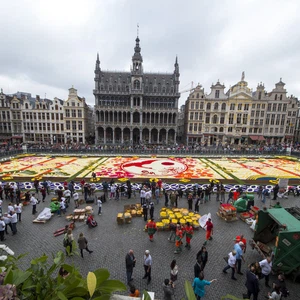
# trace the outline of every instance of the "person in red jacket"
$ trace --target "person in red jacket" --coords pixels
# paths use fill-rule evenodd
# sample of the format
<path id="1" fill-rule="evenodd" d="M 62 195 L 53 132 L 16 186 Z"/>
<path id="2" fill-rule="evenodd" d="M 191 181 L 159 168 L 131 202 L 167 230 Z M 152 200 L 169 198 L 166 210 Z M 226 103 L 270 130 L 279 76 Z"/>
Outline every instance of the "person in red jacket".
<path id="1" fill-rule="evenodd" d="M 175 239 L 175 243 L 176 249 L 174 252 L 176 254 L 180 253 L 182 251 L 181 244 L 182 246 L 183 233 L 182 226 L 179 224 L 177 224 Z"/>
<path id="2" fill-rule="evenodd" d="M 150 222 L 147 223 L 146 227 L 148 232 L 149 238 L 150 241 L 153 242 L 153 237 L 157 230 L 156 224 L 153 218 L 152 218 Z"/>
<path id="3" fill-rule="evenodd" d="M 213 235 L 213 223 L 212 223 L 210 218 L 208 218 L 208 220 L 203 228 L 205 229 L 206 227 L 206 240 L 203 245 L 206 245 L 208 240 L 211 240 L 212 239 L 211 235 Z"/>
<path id="4" fill-rule="evenodd" d="M 191 248 L 191 247 L 190 243 L 193 236 L 194 230 L 192 226 L 191 226 L 189 222 L 187 222 L 185 229 L 186 243 L 185 248 L 186 246 L 189 251 Z"/>

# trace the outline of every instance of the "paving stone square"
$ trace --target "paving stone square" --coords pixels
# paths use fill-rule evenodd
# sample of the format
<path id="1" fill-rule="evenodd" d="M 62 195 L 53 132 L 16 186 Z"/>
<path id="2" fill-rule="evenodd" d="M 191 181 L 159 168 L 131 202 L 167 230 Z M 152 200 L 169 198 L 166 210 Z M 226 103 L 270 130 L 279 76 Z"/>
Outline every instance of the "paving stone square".
<path id="1" fill-rule="evenodd" d="M 133 249 L 137 260 L 133 275 L 133 284 L 140 290 L 147 289 L 154 292 L 156 299 L 163 299 L 162 287 L 164 279 L 170 277 L 170 263 L 174 257 L 179 267 L 178 279 L 176 283 L 176 300 L 185 297 L 184 284 L 185 280 L 193 281 L 193 269 L 197 253 L 200 249 L 205 239 L 205 230 L 195 231 L 191 244 L 191 251 L 183 247 L 182 253 L 174 255 L 175 245 L 168 241 L 169 232 L 157 232 L 154 237 L 154 241 L 150 242 L 147 235 L 144 231 L 145 221 L 140 217 L 132 218 L 131 224 L 118 225 L 116 221 L 117 213 L 122 212 L 125 204 L 141 203 L 138 197 L 130 199 L 123 198 L 119 201 L 109 200 L 103 204 L 102 215 L 98 217 L 96 202 L 93 206 L 98 227 L 91 229 L 83 222 L 77 222 L 73 233 L 76 241 L 82 231 L 89 242 L 89 249 L 95 251 L 91 254 L 84 252 L 84 259 L 77 255 L 65 258 L 67 263 L 73 264 L 79 268 L 83 275 L 98 268 L 107 268 L 111 274 L 111 278 L 120 280 L 126 283 L 125 256 L 129 249 Z M 248 241 L 254 235 L 248 225 L 240 220 L 230 223 L 225 222 L 216 215 L 219 203 L 213 194 L 211 201 L 200 206 L 200 215 L 211 212 L 214 225 L 213 240 L 207 244 L 208 256 L 208 262 L 205 269 L 205 279 L 209 280 L 216 278 L 217 282 L 206 288 L 207 293 L 203 299 L 219 299 L 228 293 L 242 298 L 242 294 L 246 292 L 245 283 L 245 276 L 236 275 L 238 280 L 234 281 L 230 279 L 230 274 L 223 274 L 222 270 L 225 265 L 224 257 L 233 249 L 233 240 L 235 236 L 243 233 Z M 31 213 L 31 205 L 25 207 L 22 216 L 22 222 L 18 223 L 18 234 L 13 237 L 10 231 L 5 242 L 16 254 L 28 253 L 27 257 L 21 261 L 24 267 L 29 265 L 31 259 L 45 253 L 50 256 L 59 250 L 63 250 L 63 235 L 56 237 L 52 236 L 54 231 L 68 224 L 65 218 L 55 215 L 45 224 L 32 224 L 34 217 Z M 142 278 L 144 274 L 143 263 L 143 253 L 147 249 L 153 257 L 152 280 L 149 285 Z M 248 246 L 242 269 L 245 269 L 247 264 L 261 260 L 260 255 Z M 292 294 L 288 299 L 294 300 L 298 299 L 300 286 L 288 279 L 287 285 Z M 282 198 L 281 203 L 284 207 L 299 205 L 299 198 L 290 195 L 287 200 Z M 260 283 L 261 291 L 258 299 L 264 299 L 268 291 L 261 279 Z M 38 212 L 49 205 L 52 194 L 46 197 L 46 202 L 38 204 L 37 208 Z M 163 200 L 155 206 L 154 217 L 158 221 L 160 209 L 163 205 Z M 179 201 L 179 207 L 188 207 L 186 197 Z M 72 213 L 74 208 L 74 202 L 72 201 L 66 213 Z M 3 212 L 7 209 L 8 201 L 3 201 Z M 262 203 L 256 199 L 255 205 L 262 207 Z M 268 200 L 268 204 L 275 201 Z M 124 295 L 129 295 L 129 290 Z M 103 193 L 97 192 L 97 196 Z M 271 281 L 276 278 L 272 276 Z"/>

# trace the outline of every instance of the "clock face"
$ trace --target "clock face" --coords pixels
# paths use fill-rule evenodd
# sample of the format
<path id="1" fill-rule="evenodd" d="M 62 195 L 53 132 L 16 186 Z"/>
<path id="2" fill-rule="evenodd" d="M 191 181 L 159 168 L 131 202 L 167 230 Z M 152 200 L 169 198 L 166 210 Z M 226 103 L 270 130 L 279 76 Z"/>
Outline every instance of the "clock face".
<path id="1" fill-rule="evenodd" d="M 151 158 L 147 159 L 139 159 L 129 162 L 123 163 L 121 167 L 123 171 L 137 175 L 144 175 L 163 176 L 172 176 L 177 175 L 187 170 L 188 167 L 183 163 L 166 158 Z"/>

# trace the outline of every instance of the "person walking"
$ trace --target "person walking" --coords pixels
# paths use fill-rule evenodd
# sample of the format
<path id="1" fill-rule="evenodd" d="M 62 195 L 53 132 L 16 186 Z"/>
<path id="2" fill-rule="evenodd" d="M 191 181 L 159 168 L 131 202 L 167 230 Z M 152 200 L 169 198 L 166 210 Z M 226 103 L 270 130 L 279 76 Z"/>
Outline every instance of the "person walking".
<path id="1" fill-rule="evenodd" d="M 168 241 L 173 242 L 175 242 L 176 232 L 176 228 L 177 228 L 176 224 L 172 223 L 171 222 L 169 227 L 170 229 L 170 234 L 168 240 Z"/>
<path id="2" fill-rule="evenodd" d="M 227 270 L 231 268 L 232 272 L 231 279 L 236 280 L 237 280 L 234 275 L 235 275 L 236 265 L 236 251 L 234 250 L 228 254 L 228 265 L 223 269 L 223 273 L 227 274 Z"/>
<path id="3" fill-rule="evenodd" d="M 74 238 L 72 232 L 71 228 L 70 230 L 69 228 L 66 234 L 65 232 L 64 239 L 64 240 L 63 244 L 65 248 L 66 252 L 66 256 L 73 255 L 72 251 Z"/>
<path id="4" fill-rule="evenodd" d="M 75 204 L 75 208 L 78 208 L 79 206 L 79 195 L 77 191 L 75 191 L 75 193 L 73 195 L 73 199 Z"/>
<path id="5" fill-rule="evenodd" d="M 152 200 L 149 205 L 150 219 L 153 219 L 154 217 L 154 203 Z"/>
<path id="6" fill-rule="evenodd" d="M 42 197 L 42 202 L 45 202 L 45 200 L 47 192 L 45 187 L 43 185 L 40 190 Z"/>
<path id="7" fill-rule="evenodd" d="M 84 248 L 88 253 L 89 251 L 89 255 L 90 254 L 94 252 L 90 250 L 88 248 L 88 242 L 86 238 L 84 237 L 83 233 L 80 233 L 79 237 L 77 242 L 78 242 L 79 249 L 80 249 L 81 256 L 83 259 L 83 252 Z"/>
<path id="8" fill-rule="evenodd" d="M 142 206 L 144 221 L 146 222 L 148 218 L 148 205 L 145 201 Z"/>
<path id="9" fill-rule="evenodd" d="M 126 268 L 126 272 L 127 282 L 128 286 L 133 279 L 132 277 L 133 271 L 134 266 L 135 268 L 136 261 L 136 257 L 135 259 L 134 253 L 132 249 L 130 249 L 125 258 Z"/>
<path id="10" fill-rule="evenodd" d="M 146 225 L 149 237 L 149 239 L 152 243 L 153 241 L 153 237 L 157 230 L 156 224 L 153 218 L 152 218 L 150 222 L 146 223 L 148 224 Z"/>
<path id="11" fill-rule="evenodd" d="M 18 205 L 17 203 L 14 207 L 14 209 L 17 215 L 19 223 L 20 222 L 21 222 L 22 207 L 22 205 L 20 202 Z"/>
<path id="12" fill-rule="evenodd" d="M 152 258 L 150 254 L 150 251 L 148 250 L 146 250 L 144 256 L 144 269 L 145 273 L 143 279 L 147 279 L 147 283 L 149 284 L 151 280 L 151 276 L 152 262 Z"/>
<path id="13" fill-rule="evenodd" d="M 140 202 L 142 206 L 145 202 L 145 193 L 146 193 L 144 188 L 142 188 L 140 192 Z"/>
<path id="14" fill-rule="evenodd" d="M 163 300 L 175 300 L 174 292 L 174 288 L 175 288 L 174 284 L 171 280 L 167 279 L 164 280 L 163 289 L 164 295 Z"/>
<path id="15" fill-rule="evenodd" d="M 203 228 L 205 229 L 206 227 L 206 240 L 203 245 L 205 246 L 206 245 L 208 240 L 212 240 L 213 230 L 213 223 L 211 222 L 211 218 L 208 218 L 208 220 Z"/>
<path id="16" fill-rule="evenodd" d="M 11 223 L 13 235 L 15 235 L 17 232 L 17 227 L 18 217 L 15 211 L 11 211 L 9 215 L 8 213 L 8 217 L 11 219 Z"/>
<path id="17" fill-rule="evenodd" d="M 265 278 L 265 285 L 266 287 L 270 287 L 269 282 L 269 276 L 271 272 L 272 268 L 272 262 L 271 257 L 267 257 L 267 258 L 259 262 L 259 264 L 261 268 L 261 272 L 262 278 Z"/>
<path id="18" fill-rule="evenodd" d="M 253 300 L 258 300 L 259 288 L 259 283 L 258 278 L 255 273 L 255 268 L 256 270 L 255 264 L 252 264 L 249 270 L 247 270 L 246 275 L 246 281 L 245 285 L 247 289 L 247 295 L 245 295 L 247 299 L 250 299 L 252 294 L 253 294 Z"/>
<path id="19" fill-rule="evenodd" d="M 182 252 L 182 241 L 183 235 L 182 226 L 179 224 L 177 224 L 177 226 L 175 236 L 175 244 L 176 250 L 173 252 L 176 254 L 178 254 Z"/>
<path id="20" fill-rule="evenodd" d="M 237 274 L 243 275 L 243 272 L 242 274 L 241 269 L 242 259 L 245 262 L 243 255 L 243 251 L 242 247 L 244 247 L 244 243 L 241 241 L 239 242 L 234 245 L 234 249 L 236 253 L 236 258 L 237 270 Z"/>
<path id="21" fill-rule="evenodd" d="M 101 215 L 102 211 L 102 204 L 101 197 L 98 197 L 97 203 L 98 209 L 98 215 Z"/>
<path id="22" fill-rule="evenodd" d="M 279 186 L 277 183 L 274 187 L 273 192 L 273 196 L 272 200 L 277 200 L 277 196 L 279 191 Z"/>
<path id="23" fill-rule="evenodd" d="M 158 186 L 157 186 L 155 190 L 155 192 L 156 204 L 159 204 L 160 198 L 160 190 Z"/>
<path id="24" fill-rule="evenodd" d="M 189 250 L 191 249 L 191 245 L 190 245 L 192 237 L 193 237 L 194 230 L 192 226 L 191 226 L 189 222 L 187 222 L 186 225 L 185 229 L 186 243 L 185 247 Z"/>
<path id="25" fill-rule="evenodd" d="M 196 277 L 193 282 L 192 286 L 194 290 L 195 295 L 197 300 L 200 300 L 205 294 L 205 286 L 208 285 L 209 285 L 215 281 L 217 281 L 217 279 L 212 279 L 214 280 L 208 281 L 204 280 L 204 273 L 202 272 L 200 272 L 199 277 Z"/>
<path id="26" fill-rule="evenodd" d="M 175 259 L 173 259 L 170 265 L 170 279 L 173 283 L 174 282 L 177 280 L 178 272 L 178 266 Z"/>
<path id="27" fill-rule="evenodd" d="M 36 206 L 38 202 L 39 201 L 35 198 L 35 194 L 33 193 L 30 199 L 30 202 L 32 206 L 32 213 L 33 215 L 37 213 Z"/>
<path id="28" fill-rule="evenodd" d="M 5 239 L 4 234 L 5 230 L 5 226 L 6 226 L 4 221 L 2 216 L 1 218 L 0 216 L 0 241 L 4 241 Z"/>
<path id="29" fill-rule="evenodd" d="M 196 259 L 198 263 L 199 263 L 201 267 L 201 271 L 203 271 L 205 267 L 208 260 L 208 254 L 207 250 L 205 246 L 202 246 L 201 250 L 197 253 Z"/>

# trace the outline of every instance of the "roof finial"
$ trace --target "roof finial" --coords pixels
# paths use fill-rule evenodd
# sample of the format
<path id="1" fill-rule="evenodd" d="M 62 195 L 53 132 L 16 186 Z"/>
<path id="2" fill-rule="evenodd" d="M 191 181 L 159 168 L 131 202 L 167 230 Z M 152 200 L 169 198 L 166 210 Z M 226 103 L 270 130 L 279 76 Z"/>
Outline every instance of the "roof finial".
<path id="1" fill-rule="evenodd" d="M 137 23 L 137 38 L 139 35 L 139 23 Z"/>
<path id="2" fill-rule="evenodd" d="M 280 83 L 282 80 L 282 76 L 280 79 Z"/>
<path id="3" fill-rule="evenodd" d="M 244 81 L 245 77 L 245 72 L 244 71 L 242 72 L 241 81 Z"/>

